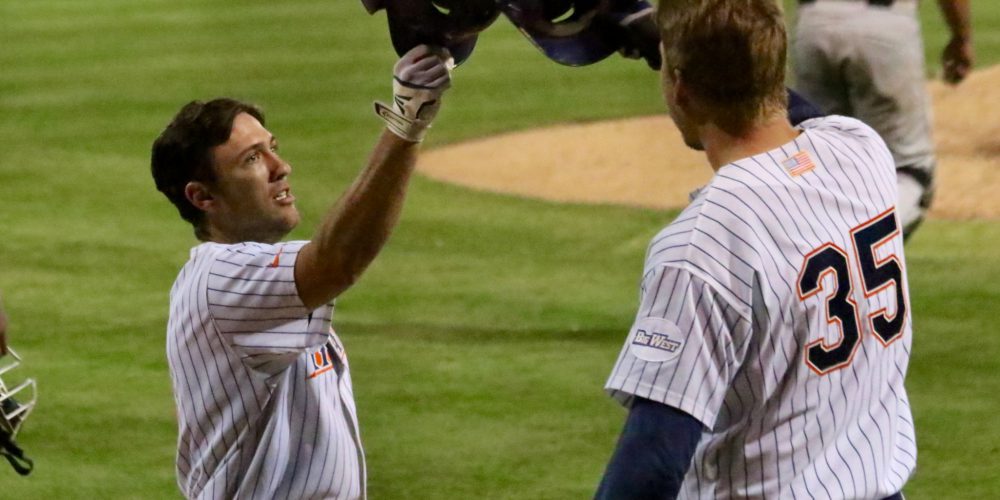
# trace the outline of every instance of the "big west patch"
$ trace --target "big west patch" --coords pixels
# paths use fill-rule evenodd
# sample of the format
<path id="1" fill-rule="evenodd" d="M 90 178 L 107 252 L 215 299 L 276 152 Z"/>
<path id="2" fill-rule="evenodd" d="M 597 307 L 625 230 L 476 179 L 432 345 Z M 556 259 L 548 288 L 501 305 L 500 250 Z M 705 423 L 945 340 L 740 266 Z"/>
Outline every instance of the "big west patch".
<path id="1" fill-rule="evenodd" d="M 679 328 L 673 323 L 662 318 L 645 317 L 636 321 L 630 332 L 630 352 L 636 357 L 645 361 L 654 362 L 664 362 L 674 359 L 679 356 L 684 344 L 684 338 Z"/>

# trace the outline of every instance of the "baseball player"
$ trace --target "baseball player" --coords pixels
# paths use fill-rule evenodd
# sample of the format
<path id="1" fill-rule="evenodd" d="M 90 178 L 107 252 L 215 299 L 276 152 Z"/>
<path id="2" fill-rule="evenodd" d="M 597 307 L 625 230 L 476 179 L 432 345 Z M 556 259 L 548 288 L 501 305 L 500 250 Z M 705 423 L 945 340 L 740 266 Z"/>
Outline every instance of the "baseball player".
<path id="1" fill-rule="evenodd" d="M 625 425 L 596 494 L 597 498 L 896 498 L 915 467 L 916 449 L 911 413 L 904 385 L 911 343 L 910 317 L 903 246 L 896 211 L 896 187 L 892 156 L 876 132 L 857 119 L 838 116 L 814 118 L 794 126 L 787 120 L 784 81 L 786 34 L 781 12 L 772 0 L 660 0 L 657 14 L 662 40 L 661 85 L 670 115 L 689 147 L 704 150 L 715 175 L 676 219 L 655 237 L 647 250 L 637 315 L 605 387 L 609 394 L 630 409 Z"/>
<path id="2" fill-rule="evenodd" d="M 903 226 L 904 237 L 908 237 L 919 225 L 931 203 L 934 189 L 935 156 L 932 137 L 929 98 L 925 88 L 924 52 L 917 12 L 917 0 L 799 0 L 798 19 L 794 48 L 797 89 L 825 112 L 856 117 L 875 129 L 886 142 L 893 156 L 897 171 L 899 195 L 898 214 Z M 942 56 L 944 80 L 956 85 L 967 76 L 973 64 L 969 0 L 937 0 L 952 34 Z"/>
<path id="3" fill-rule="evenodd" d="M 229 98 L 187 104 L 152 145 L 152 172 L 158 189 L 176 206 L 200 240 L 171 288 L 167 351 L 179 421 L 177 476 L 181 491 L 187 498 L 324 498 L 353 499 L 366 497 L 366 469 L 346 352 L 331 326 L 334 298 L 351 286 L 380 250 L 398 219 L 421 140 L 439 108 L 441 95 L 451 85 L 448 52 L 420 45 L 406 52 L 394 67 L 394 105 L 375 104 L 386 125 L 366 167 L 326 216 L 311 241 L 280 241 L 300 221 L 289 179 L 292 167 L 279 156 L 277 139 L 264 127 L 264 117 L 258 108 Z"/>

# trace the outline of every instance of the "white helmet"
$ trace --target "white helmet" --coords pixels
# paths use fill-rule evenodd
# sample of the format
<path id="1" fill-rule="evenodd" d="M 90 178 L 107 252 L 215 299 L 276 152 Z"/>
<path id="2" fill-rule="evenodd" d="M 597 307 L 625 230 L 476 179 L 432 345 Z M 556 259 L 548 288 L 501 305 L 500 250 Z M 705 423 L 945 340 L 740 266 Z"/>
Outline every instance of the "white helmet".
<path id="1" fill-rule="evenodd" d="M 8 348 L 8 356 L 0 357 L 0 418 L 0 454 L 10 462 L 15 471 L 22 475 L 28 475 L 33 470 L 33 461 L 25 457 L 22 449 L 17 446 L 14 439 L 27 417 L 35 407 L 37 397 L 35 380 L 31 378 L 24 378 L 11 372 L 21 365 L 21 359 L 13 349 Z M 9 381 L 13 380 L 10 387 L 5 380 Z"/>

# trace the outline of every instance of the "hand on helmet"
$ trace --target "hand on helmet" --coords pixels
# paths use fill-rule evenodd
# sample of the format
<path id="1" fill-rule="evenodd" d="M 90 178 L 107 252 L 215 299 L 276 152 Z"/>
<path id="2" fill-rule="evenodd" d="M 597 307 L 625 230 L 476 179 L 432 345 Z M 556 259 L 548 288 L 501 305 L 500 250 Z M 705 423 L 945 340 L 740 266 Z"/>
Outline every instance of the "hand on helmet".
<path id="1" fill-rule="evenodd" d="M 400 58 L 394 67 L 393 86 L 393 103 L 391 107 L 381 102 L 375 102 L 375 111 L 386 123 L 388 129 L 398 136 L 412 142 L 421 142 L 440 107 L 440 99 L 445 90 L 451 86 L 450 71 L 455 65 L 447 49 L 418 44 Z"/>
<path id="2" fill-rule="evenodd" d="M 612 11 L 608 16 L 615 21 L 616 28 L 614 32 L 619 44 L 618 53 L 625 57 L 632 59 L 644 59 L 652 69 L 659 70 L 661 63 L 659 49 L 660 37 L 659 32 L 655 19 L 655 11 L 649 3 L 643 0 L 639 0 L 630 5 L 628 9 L 620 11 Z"/>

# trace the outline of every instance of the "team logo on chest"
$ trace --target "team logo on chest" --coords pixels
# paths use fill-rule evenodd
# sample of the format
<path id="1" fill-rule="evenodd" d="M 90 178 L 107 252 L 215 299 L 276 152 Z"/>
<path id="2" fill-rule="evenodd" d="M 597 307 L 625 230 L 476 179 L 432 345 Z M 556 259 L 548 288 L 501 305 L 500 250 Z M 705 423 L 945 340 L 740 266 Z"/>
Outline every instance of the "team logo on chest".
<path id="1" fill-rule="evenodd" d="M 630 350 L 633 355 L 640 359 L 651 362 L 662 362 L 671 360 L 679 356 L 684 344 L 684 340 L 679 328 L 673 323 L 661 318 L 647 318 L 637 320 L 632 329 L 630 336 Z"/>
<path id="2" fill-rule="evenodd" d="M 338 374 L 342 371 L 344 350 L 335 339 L 331 339 L 325 345 L 310 354 L 310 360 L 311 366 L 307 378 L 311 379 L 335 369 Z"/>

